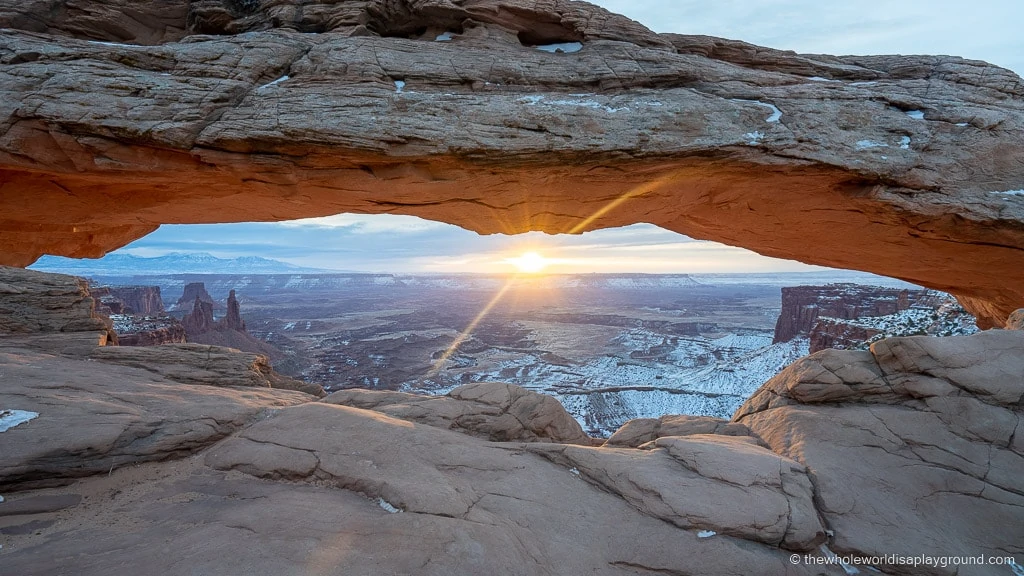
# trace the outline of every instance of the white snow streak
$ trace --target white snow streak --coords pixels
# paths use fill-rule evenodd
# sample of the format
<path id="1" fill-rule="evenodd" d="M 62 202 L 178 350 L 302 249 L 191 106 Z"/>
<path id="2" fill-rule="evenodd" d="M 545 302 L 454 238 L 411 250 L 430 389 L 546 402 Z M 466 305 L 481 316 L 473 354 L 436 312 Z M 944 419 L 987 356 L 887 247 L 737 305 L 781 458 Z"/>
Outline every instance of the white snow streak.
<path id="1" fill-rule="evenodd" d="M 394 84 L 396 88 L 396 93 L 402 93 L 404 86 L 405 88 L 406 82 L 402 80 L 394 80 Z"/>
<path id="2" fill-rule="evenodd" d="M 258 90 L 262 90 L 268 87 L 276 85 L 289 79 L 289 75 L 285 75 L 264 85 L 259 87 Z"/>
<path id="3" fill-rule="evenodd" d="M 861 140 L 856 143 L 856 149 L 860 150 L 881 147 L 888 147 L 888 144 L 883 143 L 871 140 Z"/>
<path id="4" fill-rule="evenodd" d="M 708 538 L 716 535 L 718 533 L 717 532 L 710 530 L 702 530 L 697 533 L 697 537 L 700 538 Z"/>
<path id="5" fill-rule="evenodd" d="M 39 413 L 21 410 L 0 410 L 0 432 L 4 432 L 19 425 L 27 422 L 39 416 Z"/>
<path id="6" fill-rule="evenodd" d="M 453 40 L 453 33 L 447 31 L 435 37 L 435 41 L 440 42 L 445 42 Z"/>
<path id="7" fill-rule="evenodd" d="M 778 123 L 782 116 L 781 110 L 773 104 L 756 100 L 742 99 L 732 99 L 732 101 L 739 102 L 750 103 L 771 109 L 772 113 L 769 117 L 765 119 L 765 122 L 772 123 Z"/>
<path id="8" fill-rule="evenodd" d="M 377 504 L 383 509 L 389 513 L 394 514 L 403 512 L 402 510 L 394 506 L 383 498 L 378 496 L 377 500 Z"/>
<path id="9" fill-rule="evenodd" d="M 909 111 L 906 111 L 907 116 L 913 119 L 919 120 L 923 120 L 925 116 L 924 115 L 923 111 L 919 110 L 913 110 Z"/>

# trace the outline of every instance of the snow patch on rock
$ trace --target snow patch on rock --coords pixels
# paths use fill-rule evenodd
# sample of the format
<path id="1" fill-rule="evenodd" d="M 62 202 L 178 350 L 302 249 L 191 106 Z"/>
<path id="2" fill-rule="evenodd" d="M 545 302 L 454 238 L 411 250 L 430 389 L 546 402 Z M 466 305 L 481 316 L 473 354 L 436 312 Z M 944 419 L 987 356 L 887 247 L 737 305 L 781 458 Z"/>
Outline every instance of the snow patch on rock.
<path id="1" fill-rule="evenodd" d="M 376 501 L 379 506 L 387 512 L 392 514 L 401 513 L 402 510 L 394 506 L 382 497 L 377 497 Z"/>
<path id="2" fill-rule="evenodd" d="M 257 91 L 261 91 L 266 88 L 276 85 L 289 79 L 289 75 L 285 75 L 279 78 L 259 87 Z"/>
<path id="3" fill-rule="evenodd" d="M 39 413 L 30 411 L 8 409 L 0 410 L 0 433 L 4 432 L 10 429 L 30 421 L 39 416 Z"/>
<path id="4" fill-rule="evenodd" d="M 758 100 L 740 99 L 732 99 L 732 101 L 755 104 L 770 109 L 773 113 L 765 119 L 765 122 L 772 123 L 778 123 L 782 116 L 782 112 L 778 107 L 773 104 L 764 102 Z"/>
<path id="5" fill-rule="evenodd" d="M 871 140 L 866 139 L 858 141 L 855 145 L 858 150 L 882 147 L 888 147 L 888 144 L 883 143 Z"/>

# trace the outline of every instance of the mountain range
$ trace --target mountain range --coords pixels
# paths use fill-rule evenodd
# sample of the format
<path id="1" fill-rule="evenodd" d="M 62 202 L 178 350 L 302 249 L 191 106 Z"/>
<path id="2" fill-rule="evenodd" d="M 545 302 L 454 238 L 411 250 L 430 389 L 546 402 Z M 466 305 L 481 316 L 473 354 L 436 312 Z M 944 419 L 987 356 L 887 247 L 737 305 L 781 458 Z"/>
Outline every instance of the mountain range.
<path id="1" fill-rule="evenodd" d="M 276 260 L 259 257 L 240 257 L 231 259 L 219 258 L 207 253 L 184 253 L 176 252 L 156 257 L 143 257 L 114 252 L 97 259 L 77 259 L 54 256 L 43 256 L 28 268 L 40 271 L 90 276 L 108 275 L 199 274 L 228 274 L 233 273 L 256 274 L 323 273 L 333 271 L 321 269 L 301 267 Z"/>

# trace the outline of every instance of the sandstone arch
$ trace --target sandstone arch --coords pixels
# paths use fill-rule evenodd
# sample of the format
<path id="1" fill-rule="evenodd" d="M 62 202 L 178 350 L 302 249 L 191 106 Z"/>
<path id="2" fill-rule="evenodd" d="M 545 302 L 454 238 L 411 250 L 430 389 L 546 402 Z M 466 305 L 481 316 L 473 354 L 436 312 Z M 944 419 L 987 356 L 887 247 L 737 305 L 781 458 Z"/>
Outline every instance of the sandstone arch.
<path id="1" fill-rule="evenodd" d="M 692 236 L 742 246 L 767 255 L 885 274 L 955 293 L 986 327 L 999 324 L 1024 301 L 1024 86 L 1015 73 L 980 62 L 940 56 L 843 57 L 798 55 L 715 38 L 652 33 L 635 22 L 577 2 L 403 0 L 259 2 L 205 0 L 132 4 L 122 1 L 21 3 L 0 1 L 0 79 L 0 263 L 25 266 L 44 253 L 97 257 L 151 231 L 162 223 L 280 220 L 350 211 L 412 214 L 453 223 L 482 233 L 527 231 L 571 232 L 645 221 Z M 581 42 L 579 52 L 547 52 L 528 46 L 534 42 Z M 453 32 L 451 41 L 434 41 L 443 32 Z"/>

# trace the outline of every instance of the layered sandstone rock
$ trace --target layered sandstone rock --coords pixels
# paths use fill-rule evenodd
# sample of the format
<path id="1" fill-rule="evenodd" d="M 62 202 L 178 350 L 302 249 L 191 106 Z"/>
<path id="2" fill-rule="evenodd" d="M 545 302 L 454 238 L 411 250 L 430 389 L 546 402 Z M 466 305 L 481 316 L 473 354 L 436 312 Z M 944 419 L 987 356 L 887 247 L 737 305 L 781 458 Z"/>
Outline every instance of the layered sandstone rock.
<path id="1" fill-rule="evenodd" d="M 159 286 L 113 286 L 108 290 L 111 296 L 118 299 L 124 303 L 123 313 L 147 316 L 156 316 L 165 312 Z"/>
<path id="2" fill-rule="evenodd" d="M 141 348 L 97 347 L 96 362 L 48 354 L 0 336 L 0 370 L 5 376 L 0 392 L 0 407 L 10 407 L 38 414 L 32 420 L 0 434 L 0 446 L 4 455 L 0 462 L 0 485 L 6 492 L 13 486 L 43 486 L 69 482 L 69 478 L 108 473 L 111 469 L 143 462 L 180 458 L 208 446 L 250 421 L 262 410 L 295 404 L 315 398 L 300 392 L 249 387 L 242 389 L 210 386 L 211 381 L 219 386 L 230 384 L 251 385 L 252 374 L 247 370 L 235 376 L 224 364 L 219 370 L 211 366 L 221 358 L 212 358 L 206 371 L 198 366 L 155 364 L 146 357 L 142 363 L 129 361 L 133 351 L 136 359 L 170 347 Z M 206 374 L 211 380 L 197 381 Z"/>
<path id="3" fill-rule="evenodd" d="M 182 323 L 188 335 L 197 335 L 202 334 L 214 329 L 215 325 L 212 302 L 205 302 L 197 295 L 193 302 L 192 311 L 182 318 Z"/>
<path id="4" fill-rule="evenodd" d="M 25 265 L 44 253 L 95 257 L 168 223 L 276 220 L 348 212 L 404 213 L 447 221 L 480 232 L 574 232 L 644 221 L 699 238 L 748 247 L 766 255 L 876 272 L 956 294 L 984 327 L 998 326 L 1024 302 L 1024 194 L 1024 86 L 1014 73 L 985 63 L 945 56 L 805 56 L 717 38 L 652 33 L 637 23 L 578 2 L 404 0 L 140 2 L 127 9 L 124 0 L 23 2 L 1 1 L 0 72 L 0 162 L 4 183 L 0 244 L 3 263 Z M 563 50 L 539 47 L 566 42 Z"/>
<path id="5" fill-rule="evenodd" d="M 712 434 L 741 437 L 753 435 L 745 425 L 716 418 L 701 416 L 679 415 L 666 415 L 658 418 L 640 418 L 628 421 L 605 442 L 605 446 L 614 447 L 631 447 L 635 448 L 662 437 Z"/>
<path id="6" fill-rule="evenodd" d="M 907 309 L 919 299 L 926 295 L 927 291 L 846 284 L 832 284 L 824 286 L 799 286 L 782 288 L 782 304 L 773 339 L 775 343 L 788 341 L 800 334 L 809 335 L 820 317 L 825 317 L 844 320 L 890 315 Z"/>
<path id="7" fill-rule="evenodd" d="M 94 576 L 133 570 L 141 574 L 256 573 L 608 575 L 649 574 L 848 574 L 842 566 L 789 561 L 792 554 L 826 557 L 834 552 L 864 556 L 889 554 L 1011 557 L 1024 564 L 1024 512 L 1022 423 L 1024 332 L 1006 329 L 957 338 L 894 338 L 875 343 L 870 351 L 825 351 L 801 360 L 765 385 L 730 422 L 682 416 L 630 423 L 616 435 L 618 446 L 588 446 L 556 401 L 506 385 L 475 383 L 434 399 L 392 392 L 346 391 L 321 402 L 306 394 L 274 388 L 269 375 L 234 352 L 191 345 L 144 349 L 92 347 L 89 357 L 36 347 L 33 336 L 74 339 L 74 332 L 0 334 L 0 411 L 24 416 L 0 432 L 0 534 L 5 572 L 29 575 L 63 572 Z M 1008 574 L 1008 566 L 878 566 L 885 573 L 970 576 Z M 50 290 L 68 279 L 9 270 L 8 291 Z"/>
<path id="8" fill-rule="evenodd" d="M 182 295 L 174 305 L 174 309 L 179 310 L 189 310 L 193 309 L 195 300 L 199 300 L 204 303 L 208 303 L 213 307 L 215 303 L 212 297 L 206 290 L 204 282 L 193 282 L 185 285 Z"/>
<path id="9" fill-rule="evenodd" d="M 127 316 L 115 315 L 111 317 L 118 335 L 118 342 L 120 346 L 152 346 L 166 344 L 187 342 L 187 337 L 185 329 L 181 322 L 175 318 L 168 316 Z"/>
<path id="10" fill-rule="evenodd" d="M 426 396 L 389 391 L 345 390 L 330 394 L 322 401 L 376 411 L 392 417 L 461 432 L 495 441 L 541 441 L 589 445 L 594 442 L 586 435 L 577 421 L 570 416 L 555 398 L 530 391 L 515 385 L 496 383 L 476 383 L 458 387 L 444 396 Z"/>
<path id="11" fill-rule="evenodd" d="M 932 338 L 928 337 L 889 338 L 873 344 L 870 351 L 823 351 L 796 362 L 762 387 L 733 417 L 764 440 L 772 450 L 807 466 L 812 472 L 820 514 L 834 535 L 830 547 L 835 551 L 862 554 L 907 554 L 923 550 L 942 550 L 949 555 L 990 554 L 1020 555 L 1024 534 L 1024 438 L 1020 435 L 1024 425 L 1024 378 L 1024 333 L 1017 331 L 991 331 L 967 337 Z M 920 568 L 905 573 L 936 574 L 953 572 Z M 1001 573 L 995 569 L 979 569 L 971 573 Z"/>

